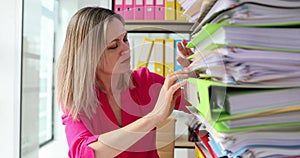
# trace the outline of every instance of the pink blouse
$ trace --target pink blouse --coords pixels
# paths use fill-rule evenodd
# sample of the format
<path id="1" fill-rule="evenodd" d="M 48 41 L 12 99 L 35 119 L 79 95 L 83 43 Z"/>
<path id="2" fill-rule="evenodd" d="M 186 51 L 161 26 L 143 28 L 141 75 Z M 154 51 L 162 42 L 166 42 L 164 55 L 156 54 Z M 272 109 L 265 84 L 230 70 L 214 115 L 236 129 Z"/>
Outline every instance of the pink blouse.
<path id="1" fill-rule="evenodd" d="M 119 126 L 106 96 L 103 92 L 96 90 L 98 98 L 101 104 L 94 115 L 89 119 L 80 113 L 79 120 L 73 120 L 66 112 L 62 117 L 63 122 L 69 147 L 69 152 L 68 154 L 70 158 L 93 158 L 95 157 L 93 149 L 87 145 L 98 140 L 98 135 L 121 128 Z M 155 104 L 161 88 L 164 81 L 163 77 L 151 72 L 146 68 L 142 68 L 132 73 L 132 79 L 135 86 L 133 89 L 129 89 L 122 91 L 121 97 L 122 105 L 122 126 L 125 126 L 142 117 L 151 111 Z M 125 151 L 116 156 L 118 158 L 159 158 L 155 145 L 156 141 L 155 128 L 141 139 Z M 176 109 L 179 107 L 179 99 L 177 99 Z"/>

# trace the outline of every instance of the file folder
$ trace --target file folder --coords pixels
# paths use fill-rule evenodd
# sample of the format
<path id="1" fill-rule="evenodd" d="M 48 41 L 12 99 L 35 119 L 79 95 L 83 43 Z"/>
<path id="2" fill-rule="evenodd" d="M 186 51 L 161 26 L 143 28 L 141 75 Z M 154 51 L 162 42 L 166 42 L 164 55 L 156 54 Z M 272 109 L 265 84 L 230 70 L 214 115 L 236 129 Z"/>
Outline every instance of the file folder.
<path id="1" fill-rule="evenodd" d="M 205 10 L 208 10 L 207 6 L 209 5 L 207 4 L 214 3 L 212 2 L 216 0 L 189 0 L 191 1 L 186 1 L 186 3 L 181 3 L 182 7 L 185 9 L 183 13 L 182 13 L 184 17 L 188 18 L 190 22 L 191 21 L 197 21 L 197 19 L 201 17 L 201 16 Z"/>
<path id="2" fill-rule="evenodd" d="M 181 5 L 178 0 L 174 0 L 176 1 L 175 4 L 175 16 L 176 14 L 175 19 L 177 21 L 185 21 L 185 17 L 183 15 L 184 9 Z"/>
<path id="3" fill-rule="evenodd" d="M 181 56 L 179 51 L 177 47 L 177 43 L 179 43 L 183 41 L 181 40 L 175 39 L 174 42 L 175 43 L 174 46 L 174 57 L 175 55 L 174 60 L 174 71 L 180 70 L 184 68 L 178 63 L 178 62 L 176 58 L 178 57 L 176 56 Z"/>
<path id="4" fill-rule="evenodd" d="M 202 142 L 195 142 L 195 154 L 196 158 L 206 158 L 205 154 L 206 155 L 204 152 L 205 149 L 206 151 L 205 147 L 200 143 Z"/>
<path id="5" fill-rule="evenodd" d="M 154 42 L 153 40 L 148 38 L 144 38 L 142 45 L 141 50 L 139 53 L 139 56 L 137 64 L 136 69 L 143 67 L 147 67 L 148 65 L 149 59 L 152 52 Z"/>
<path id="6" fill-rule="evenodd" d="M 124 9 L 123 0 L 114 0 L 114 12 L 121 15 L 122 17 L 124 14 Z"/>
<path id="7" fill-rule="evenodd" d="M 165 39 L 165 62 L 164 67 L 165 65 L 164 74 L 166 76 L 171 73 L 174 72 L 174 60 L 176 60 L 174 56 L 174 39 Z"/>
<path id="8" fill-rule="evenodd" d="M 211 50 L 216 45 L 223 45 L 239 47 L 245 47 L 254 49 L 277 50 L 282 51 L 299 52 L 300 47 L 296 44 L 292 42 L 295 42 L 291 38 L 295 39 L 299 38 L 293 35 L 297 34 L 293 31 L 299 31 L 298 28 L 291 29 L 287 27 L 293 27 L 293 24 L 286 23 L 282 22 L 284 23 L 255 25 L 249 24 L 222 24 L 224 23 L 216 24 L 207 24 L 204 26 L 202 28 L 186 46 L 188 48 L 195 48 L 199 50 Z M 280 33 L 283 38 L 277 38 L 271 42 L 264 39 L 266 38 L 274 38 L 274 36 L 279 36 Z M 232 38 L 238 36 L 239 41 Z M 290 36 L 283 36 L 284 32 Z M 248 42 L 255 39 L 255 43 Z M 249 36 L 253 36 L 253 38 L 249 38 Z M 287 42 L 290 42 L 287 47 Z M 232 29 L 229 32 L 228 29 Z M 242 31 L 244 33 L 238 33 Z M 283 40 L 281 41 L 275 41 L 277 40 Z M 258 43 L 257 41 L 262 41 Z M 231 38 L 229 41 L 228 38 Z M 240 41 L 247 41 L 243 42 Z"/>
<path id="9" fill-rule="evenodd" d="M 255 111 L 251 113 L 247 113 L 238 115 L 228 115 L 228 113 L 225 113 L 223 109 L 218 106 L 218 103 L 216 103 L 216 95 L 211 93 L 217 88 L 223 88 L 223 90 L 217 92 L 220 94 L 218 96 L 226 96 L 226 88 L 230 87 L 241 88 L 245 87 L 249 87 L 249 85 L 239 85 L 227 84 L 210 80 L 199 79 L 195 78 L 189 78 L 185 88 L 186 89 L 185 94 L 186 100 L 191 103 L 194 108 L 196 108 L 198 114 L 197 116 L 200 120 L 204 122 L 206 126 L 212 126 L 207 128 L 209 129 L 213 127 L 216 131 L 221 132 L 233 132 L 249 130 L 256 129 L 264 129 L 276 127 L 299 126 L 300 122 L 281 123 L 275 124 L 260 125 L 243 127 L 231 128 L 226 127 L 223 123 L 224 120 L 237 119 L 237 118 L 257 113 L 259 111 Z M 252 85 L 253 87 L 260 88 L 271 87 L 269 86 Z M 219 98 L 224 100 L 226 98 Z"/>
<path id="10" fill-rule="evenodd" d="M 144 3 L 144 20 L 154 20 L 155 18 L 155 11 L 154 4 L 155 6 L 154 0 L 145 0 Z"/>
<path id="11" fill-rule="evenodd" d="M 123 16 L 125 20 L 133 20 L 133 11 L 134 13 L 133 8 L 133 0 L 124 0 L 123 5 L 124 3 L 124 16 Z"/>
<path id="12" fill-rule="evenodd" d="M 208 134 L 202 135 L 201 135 L 199 131 L 196 131 L 197 134 L 199 139 L 201 140 L 199 143 L 202 143 L 206 150 L 208 151 L 207 156 L 208 157 L 214 158 L 218 158 L 218 157 L 215 152 L 212 148 L 209 143 L 210 139 Z M 199 142 L 195 142 L 197 143 Z M 204 152 L 203 153 L 204 155 Z"/>
<path id="13" fill-rule="evenodd" d="M 175 2 L 176 4 L 175 0 L 166 0 L 165 3 L 165 20 L 175 20 Z"/>
<path id="14" fill-rule="evenodd" d="M 134 1 L 133 12 L 134 20 L 144 20 L 144 0 L 132 0 Z"/>
<path id="15" fill-rule="evenodd" d="M 164 44 L 164 39 L 155 39 L 154 42 L 154 52 L 153 50 L 154 56 L 154 72 L 162 76 L 164 76 L 164 51 L 165 53 Z"/>
<path id="16" fill-rule="evenodd" d="M 165 0 L 156 0 L 155 7 L 155 20 L 163 20 L 165 19 L 164 15 L 165 17 Z"/>

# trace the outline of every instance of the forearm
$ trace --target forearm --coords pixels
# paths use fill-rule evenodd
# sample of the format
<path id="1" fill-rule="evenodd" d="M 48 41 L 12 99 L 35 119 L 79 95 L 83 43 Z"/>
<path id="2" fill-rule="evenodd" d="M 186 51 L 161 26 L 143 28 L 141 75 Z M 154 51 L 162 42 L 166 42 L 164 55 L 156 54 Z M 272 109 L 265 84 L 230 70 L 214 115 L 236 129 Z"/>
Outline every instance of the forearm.
<path id="1" fill-rule="evenodd" d="M 127 149 L 143 137 L 150 131 L 160 123 L 162 121 L 159 121 L 159 116 L 150 114 L 147 115 L 122 128 L 100 135 L 97 142 L 91 143 L 89 146 L 94 149 L 96 158 L 109 157 L 114 157 L 121 153 L 122 152 Z"/>

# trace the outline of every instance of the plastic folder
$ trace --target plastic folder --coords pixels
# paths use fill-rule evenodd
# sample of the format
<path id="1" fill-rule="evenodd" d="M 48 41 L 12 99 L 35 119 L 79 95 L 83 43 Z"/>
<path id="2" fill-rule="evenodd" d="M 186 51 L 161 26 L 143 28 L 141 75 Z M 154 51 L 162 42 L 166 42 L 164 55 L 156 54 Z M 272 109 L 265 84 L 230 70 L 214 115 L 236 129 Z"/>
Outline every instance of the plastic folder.
<path id="1" fill-rule="evenodd" d="M 165 0 L 156 0 L 155 7 L 155 20 L 163 20 L 165 19 L 164 15 L 165 17 Z"/>
<path id="2" fill-rule="evenodd" d="M 221 132 L 234 132 L 246 130 L 260 129 L 277 127 L 294 126 L 299 126 L 300 122 L 280 123 L 276 124 L 262 125 L 252 126 L 233 128 L 228 128 L 221 122 L 225 120 L 235 119 L 239 119 L 242 117 L 246 117 L 250 115 L 255 115 L 256 113 L 247 113 L 235 115 L 229 115 L 225 113 L 223 109 L 217 106 L 218 105 L 215 101 L 216 95 L 212 95 L 211 92 L 215 88 L 225 88 L 222 90 L 217 92 L 220 94 L 217 96 L 225 97 L 226 93 L 226 87 L 236 87 L 243 88 L 251 86 L 249 85 L 239 85 L 227 84 L 213 81 L 194 78 L 189 78 L 185 89 L 186 89 L 185 93 L 186 99 L 189 102 L 198 110 L 198 117 L 202 118 L 201 120 L 206 122 L 206 123 L 211 125 L 216 131 Z M 254 88 L 264 88 L 268 87 L 271 88 L 272 86 L 250 85 Z M 263 111 L 258 111 L 257 113 L 265 114 Z M 277 110 L 282 110 L 281 108 Z"/>
<path id="3" fill-rule="evenodd" d="M 284 23 L 270 24 L 263 24 L 259 25 L 247 24 L 206 24 L 196 36 L 188 43 L 186 47 L 189 48 L 195 48 L 199 50 L 211 50 L 216 44 L 219 45 L 227 45 L 239 47 L 245 47 L 257 49 L 264 49 L 273 50 L 286 51 L 291 52 L 289 51 L 299 52 L 299 50 L 292 47 L 275 46 L 268 44 L 264 44 L 268 46 L 261 46 L 258 41 L 258 43 L 254 43 L 255 45 L 251 44 L 251 45 L 246 44 L 230 43 L 223 43 L 221 42 L 225 42 L 227 35 L 225 38 L 225 33 L 226 33 L 224 29 L 227 28 L 235 29 L 235 33 L 242 31 L 245 31 L 239 35 L 242 37 L 244 36 L 247 37 L 248 30 L 252 29 L 257 33 L 263 29 L 269 29 L 269 31 L 273 28 L 269 28 L 272 27 L 291 26 L 295 25 L 295 23 L 291 24 L 292 23 L 286 23 L 282 22 Z M 258 36 L 257 39 L 258 40 L 262 37 L 266 37 L 266 35 L 270 36 L 271 35 L 278 34 L 280 30 L 281 29 L 287 29 L 283 31 L 285 31 L 288 33 L 294 29 L 281 28 L 278 28 L 278 32 L 275 28 L 274 30 L 274 34 L 273 34 L 266 32 L 264 32 L 269 34 Z M 242 28 L 248 29 L 246 30 L 242 30 Z M 233 36 L 233 32 L 229 35 Z M 287 37 L 282 37 L 288 39 L 290 39 Z M 298 26 L 299 24 L 300 22 L 298 22 Z M 242 40 L 246 40 L 248 39 L 244 39 Z M 291 36 L 293 35 L 292 33 Z"/>
<path id="4" fill-rule="evenodd" d="M 132 0 L 134 1 L 134 5 L 133 12 L 134 20 L 144 20 L 144 0 Z"/>
<path id="5" fill-rule="evenodd" d="M 174 72 L 174 59 L 175 61 L 174 52 L 174 39 L 165 39 L 165 62 L 164 67 L 165 65 L 164 72 L 165 70 L 164 74 L 165 76 L 173 72 Z"/>
<path id="6" fill-rule="evenodd" d="M 165 13 L 165 20 L 175 20 L 175 2 L 176 4 L 175 0 L 166 0 L 165 3 L 165 10 L 166 8 Z"/>
<path id="7" fill-rule="evenodd" d="M 153 50 L 154 56 L 154 72 L 162 76 L 164 76 L 164 58 L 165 50 L 164 43 L 164 39 L 155 39 L 154 42 L 154 52 Z"/>
<path id="8" fill-rule="evenodd" d="M 145 0 L 144 3 L 144 20 L 154 20 L 155 18 L 155 11 L 154 4 L 155 6 L 154 0 Z"/>
<path id="9" fill-rule="evenodd" d="M 123 16 L 124 14 L 124 7 L 123 0 L 114 0 L 114 12 Z"/>
<path id="10" fill-rule="evenodd" d="M 212 147 L 210 146 L 209 141 L 209 136 L 208 134 L 201 136 L 200 136 L 198 132 L 198 136 L 200 138 L 201 142 L 201 144 L 202 142 L 204 147 L 205 145 L 205 147 L 208 151 L 209 155 L 206 156 L 208 157 L 214 158 L 218 158 L 218 157 Z M 197 132 L 199 131 L 195 131 Z M 203 153 L 204 155 L 204 152 Z"/>
<path id="11" fill-rule="evenodd" d="M 137 65 L 136 69 L 140 68 L 141 67 L 147 67 L 148 65 L 149 59 L 152 52 L 153 46 L 154 41 L 153 40 L 148 38 L 144 38 L 143 42 L 139 56 Z"/>
<path id="12" fill-rule="evenodd" d="M 201 144 L 199 143 L 201 142 L 195 142 L 195 150 L 196 158 L 206 158 L 204 151 L 202 151 L 206 148 Z"/>
<path id="13" fill-rule="evenodd" d="M 132 20 L 134 19 L 133 12 L 134 14 L 134 10 L 133 6 L 134 8 L 133 0 L 124 0 L 124 14 L 123 16 L 125 20 Z"/>
<path id="14" fill-rule="evenodd" d="M 176 58 L 178 57 L 176 56 L 183 56 L 181 55 L 180 54 L 180 53 L 178 49 L 177 44 L 182 42 L 182 40 L 180 39 L 175 39 L 174 44 L 175 42 L 174 47 L 174 57 L 175 55 L 174 60 L 174 71 L 180 70 L 184 68 L 178 63 L 178 62 Z"/>
<path id="15" fill-rule="evenodd" d="M 175 12 L 176 16 L 175 17 L 176 21 L 185 21 L 185 17 L 183 15 L 184 9 L 181 5 L 178 0 L 176 0 L 175 5 L 175 10 L 176 8 Z"/>

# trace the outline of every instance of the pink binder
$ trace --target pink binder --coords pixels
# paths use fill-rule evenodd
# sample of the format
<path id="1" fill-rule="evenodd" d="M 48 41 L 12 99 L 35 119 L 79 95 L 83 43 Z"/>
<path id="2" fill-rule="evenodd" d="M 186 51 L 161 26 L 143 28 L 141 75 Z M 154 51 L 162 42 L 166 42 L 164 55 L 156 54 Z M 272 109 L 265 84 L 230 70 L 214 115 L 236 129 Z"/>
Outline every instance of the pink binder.
<path id="1" fill-rule="evenodd" d="M 123 16 L 124 14 L 124 9 L 123 0 L 114 0 L 114 12 Z"/>
<path id="2" fill-rule="evenodd" d="M 155 20 L 164 20 L 165 18 L 164 19 L 165 15 L 165 0 L 156 0 L 155 7 Z"/>
<path id="3" fill-rule="evenodd" d="M 144 20 L 154 20 L 155 18 L 155 12 L 154 3 L 155 5 L 154 1 L 156 0 L 145 0 L 144 7 Z"/>
<path id="4" fill-rule="evenodd" d="M 134 7 L 133 5 L 134 9 L 132 10 L 134 10 L 133 14 L 134 18 L 134 20 L 144 20 L 144 0 L 133 0 L 134 2 Z"/>
<path id="5" fill-rule="evenodd" d="M 125 20 L 133 20 L 133 0 L 125 0 L 123 1 L 124 7 L 124 14 L 123 16 Z"/>

